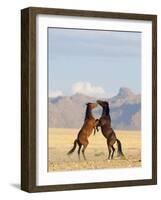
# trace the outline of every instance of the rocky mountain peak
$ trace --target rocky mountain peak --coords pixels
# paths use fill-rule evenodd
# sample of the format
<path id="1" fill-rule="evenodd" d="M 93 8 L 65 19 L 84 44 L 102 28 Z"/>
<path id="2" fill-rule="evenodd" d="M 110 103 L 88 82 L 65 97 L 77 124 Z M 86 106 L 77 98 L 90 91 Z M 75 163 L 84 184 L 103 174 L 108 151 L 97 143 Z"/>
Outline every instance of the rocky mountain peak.
<path id="1" fill-rule="evenodd" d="M 134 96 L 135 95 L 130 89 L 125 87 L 121 87 L 117 96 L 124 98 Z"/>

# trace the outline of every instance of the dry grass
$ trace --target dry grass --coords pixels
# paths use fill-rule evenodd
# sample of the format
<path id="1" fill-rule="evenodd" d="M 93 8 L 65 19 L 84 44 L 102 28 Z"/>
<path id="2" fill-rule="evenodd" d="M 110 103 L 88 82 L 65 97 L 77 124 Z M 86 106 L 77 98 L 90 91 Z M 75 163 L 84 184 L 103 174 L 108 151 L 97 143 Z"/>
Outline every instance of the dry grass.
<path id="1" fill-rule="evenodd" d="M 84 161 L 82 156 L 80 162 L 78 159 L 77 150 L 70 156 L 67 155 L 67 152 L 72 148 L 74 139 L 76 138 L 79 129 L 65 129 L 49 128 L 48 145 L 48 170 L 51 171 L 72 170 L 85 169 L 113 168 L 141 167 L 141 136 L 140 131 L 116 131 L 118 139 L 120 139 L 126 159 L 119 159 L 115 153 L 114 160 L 109 162 L 107 159 L 108 152 L 107 149 L 106 141 L 101 132 L 97 132 L 95 136 L 91 135 L 89 138 L 89 144 L 86 150 L 86 156 L 88 161 Z"/>

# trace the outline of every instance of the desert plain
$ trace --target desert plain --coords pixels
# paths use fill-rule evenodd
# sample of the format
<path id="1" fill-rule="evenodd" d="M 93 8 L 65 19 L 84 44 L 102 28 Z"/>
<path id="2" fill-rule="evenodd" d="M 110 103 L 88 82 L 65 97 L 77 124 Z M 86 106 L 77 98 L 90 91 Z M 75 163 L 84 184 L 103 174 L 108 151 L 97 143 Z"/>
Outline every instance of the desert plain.
<path id="1" fill-rule="evenodd" d="M 121 130 L 115 130 L 117 137 L 121 142 L 123 151 L 125 158 L 121 158 L 117 157 L 117 145 L 115 144 L 116 149 L 113 160 L 107 160 L 108 152 L 107 146 L 106 144 L 106 140 L 100 131 L 93 135 L 93 132 L 89 139 L 89 144 L 87 148 L 85 153 L 87 158 L 87 161 L 84 160 L 82 154 L 79 161 L 77 152 L 78 146 L 74 153 L 69 156 L 67 153 L 73 146 L 73 143 L 77 136 L 79 130 L 77 129 L 52 128 L 49 128 L 48 131 L 48 172 L 55 171 L 81 170 L 94 169 L 120 168 L 128 168 L 141 167 L 141 131 Z"/>

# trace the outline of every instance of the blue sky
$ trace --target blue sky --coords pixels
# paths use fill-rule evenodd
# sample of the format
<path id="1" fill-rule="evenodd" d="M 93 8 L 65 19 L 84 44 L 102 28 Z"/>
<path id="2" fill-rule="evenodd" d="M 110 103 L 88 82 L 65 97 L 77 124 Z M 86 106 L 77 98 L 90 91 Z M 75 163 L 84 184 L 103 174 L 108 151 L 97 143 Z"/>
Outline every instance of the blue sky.
<path id="1" fill-rule="evenodd" d="M 118 91 L 120 87 L 127 87 L 136 93 L 141 93 L 141 33 L 135 32 L 125 32 L 107 31 L 87 30 L 55 28 L 48 28 L 48 60 L 49 94 L 50 96 L 69 95 L 76 93 L 83 93 L 90 96 L 109 97 L 115 95 Z"/>

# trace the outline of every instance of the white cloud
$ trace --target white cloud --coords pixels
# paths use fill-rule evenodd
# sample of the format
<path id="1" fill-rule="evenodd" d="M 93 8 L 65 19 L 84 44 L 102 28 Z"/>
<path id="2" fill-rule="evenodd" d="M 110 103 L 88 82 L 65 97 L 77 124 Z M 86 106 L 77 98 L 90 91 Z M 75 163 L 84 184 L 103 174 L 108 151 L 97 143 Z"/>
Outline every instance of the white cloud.
<path id="1" fill-rule="evenodd" d="M 49 97 L 53 97 L 54 98 L 59 96 L 63 96 L 63 92 L 60 90 L 55 90 L 57 91 L 53 91 L 49 92 Z"/>
<path id="2" fill-rule="evenodd" d="M 90 85 L 92 84 L 88 82 L 78 82 L 76 83 L 72 86 L 72 90 L 73 94 L 78 93 L 84 94 L 92 97 L 105 97 L 106 95 L 106 93 L 102 87 L 94 85 Z"/>

